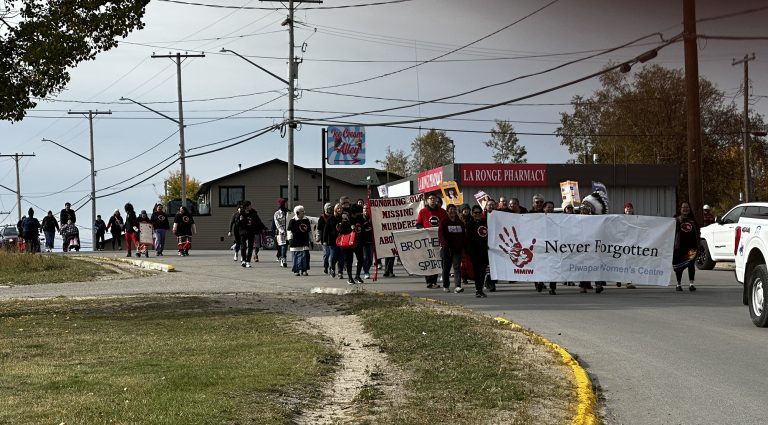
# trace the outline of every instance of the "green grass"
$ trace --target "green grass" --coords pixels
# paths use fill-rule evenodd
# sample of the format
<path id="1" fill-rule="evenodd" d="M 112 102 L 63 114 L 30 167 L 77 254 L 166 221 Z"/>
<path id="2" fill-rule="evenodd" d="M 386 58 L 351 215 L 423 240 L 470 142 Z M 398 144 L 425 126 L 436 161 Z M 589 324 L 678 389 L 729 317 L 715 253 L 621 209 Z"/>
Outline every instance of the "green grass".
<path id="1" fill-rule="evenodd" d="M 301 402 L 311 399 L 336 362 L 336 353 L 326 342 L 292 331 L 286 325 L 295 318 L 271 313 L 217 308 L 201 298 L 154 298 L 141 300 L 18 302 L 3 303 L 0 309 L 0 423 L 27 424 L 200 424 L 245 423 L 286 424 L 291 422 L 293 411 Z"/>
<path id="2" fill-rule="evenodd" d="M 381 343 L 383 349 L 394 362 L 414 374 L 414 378 L 405 385 L 409 393 L 406 405 L 399 408 L 384 422 L 415 424 L 449 423 L 456 424 L 497 423 L 500 412 L 511 413 L 512 420 L 505 423 L 540 423 L 527 408 L 539 398 L 551 399 L 560 404 L 556 409 L 567 410 L 572 395 L 570 383 L 566 381 L 560 382 L 530 364 L 536 356 L 516 351 L 502 343 L 498 332 L 506 332 L 492 321 L 464 315 L 448 314 L 424 307 L 397 296 L 361 297 L 353 302 L 350 311 L 362 316 L 366 327 Z M 544 353 L 542 364 L 553 361 Z"/>
<path id="3" fill-rule="evenodd" d="M 106 275 L 115 273 L 94 263 L 58 255 L 48 255 L 19 253 L 0 250 L 0 285 L 26 285 L 48 283 L 77 282 L 90 281 Z"/>

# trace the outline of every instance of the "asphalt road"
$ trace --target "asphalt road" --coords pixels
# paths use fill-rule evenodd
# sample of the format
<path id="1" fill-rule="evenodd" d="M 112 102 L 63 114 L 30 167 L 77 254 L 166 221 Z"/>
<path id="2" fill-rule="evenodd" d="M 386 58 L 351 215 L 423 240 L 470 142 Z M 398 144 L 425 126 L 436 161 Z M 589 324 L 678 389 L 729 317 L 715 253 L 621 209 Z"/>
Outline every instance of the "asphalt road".
<path id="1" fill-rule="evenodd" d="M 463 304 L 483 314 L 501 316 L 532 329 L 562 346 L 578 357 L 600 389 L 607 424 L 764 424 L 768 415 L 768 330 L 753 326 L 741 301 L 741 287 L 731 270 L 697 271 L 697 292 L 675 292 L 673 287 L 618 288 L 610 284 L 603 294 L 578 294 L 578 287 L 560 287 L 556 296 L 535 292 L 531 283 L 499 284 L 497 292 L 484 299 L 475 298 L 471 287 L 461 295 L 426 289 L 421 278 L 408 276 L 397 266 L 398 277 L 363 286 L 374 290 L 402 292 Z M 286 269 L 280 269 L 274 259 L 274 251 L 262 252 L 261 259 L 252 269 L 243 269 L 233 262 L 228 252 L 193 251 L 192 256 L 183 258 L 172 256 L 150 259 L 175 265 L 179 272 L 144 278 L 100 282 L 8 287 L 0 287 L 0 299 L 63 296 L 74 297 L 172 293 L 304 292 L 316 287 L 349 289 L 345 281 L 320 275 L 317 255 L 313 256 L 311 277 L 296 277 Z"/>

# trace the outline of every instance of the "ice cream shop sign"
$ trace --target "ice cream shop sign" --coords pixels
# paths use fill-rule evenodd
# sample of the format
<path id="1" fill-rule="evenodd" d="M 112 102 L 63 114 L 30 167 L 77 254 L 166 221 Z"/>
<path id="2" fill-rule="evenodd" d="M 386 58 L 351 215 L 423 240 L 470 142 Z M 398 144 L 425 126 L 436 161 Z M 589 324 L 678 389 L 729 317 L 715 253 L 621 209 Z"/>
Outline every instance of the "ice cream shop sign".
<path id="1" fill-rule="evenodd" d="M 365 134 L 364 127 L 360 126 L 351 126 L 341 127 L 331 126 L 327 128 L 327 133 L 326 147 L 328 164 L 333 165 L 361 165 L 365 164 Z"/>
<path id="2" fill-rule="evenodd" d="M 461 164 L 460 168 L 461 186 L 545 186 L 547 183 L 547 171 L 546 164 Z"/>

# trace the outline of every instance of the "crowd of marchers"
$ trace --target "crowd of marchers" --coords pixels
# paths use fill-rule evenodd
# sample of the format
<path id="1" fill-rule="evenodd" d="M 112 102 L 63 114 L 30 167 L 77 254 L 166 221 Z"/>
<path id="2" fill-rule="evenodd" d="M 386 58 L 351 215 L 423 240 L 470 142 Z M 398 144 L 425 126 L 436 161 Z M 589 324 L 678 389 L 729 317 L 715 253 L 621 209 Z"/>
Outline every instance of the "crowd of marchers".
<path id="1" fill-rule="evenodd" d="M 163 256 L 168 231 L 172 231 L 178 241 L 178 255 L 188 255 L 191 237 L 197 232 L 193 216 L 186 207 L 182 206 L 173 218 L 172 228 L 163 204 L 156 204 L 149 215 L 146 210 L 142 210 L 137 214 L 131 202 L 124 205 L 125 217 L 116 209 L 106 223 L 98 214 L 92 226 L 96 237 L 93 247 L 93 251 L 104 251 L 106 232 L 111 234 L 112 249 L 126 250 L 128 257 L 144 253 L 148 256 L 148 250 L 154 250 L 156 256 Z M 44 235 L 44 252 L 53 252 L 56 233 L 60 233 L 62 240 L 62 251 L 79 251 L 81 247 L 80 236 L 76 211 L 71 208 L 71 204 L 67 201 L 57 217 L 49 210 L 42 220 L 36 219 L 34 208 L 29 208 L 26 215 L 17 224 L 20 241 L 26 252 L 35 253 L 41 251 L 40 242 L 40 233 Z"/>

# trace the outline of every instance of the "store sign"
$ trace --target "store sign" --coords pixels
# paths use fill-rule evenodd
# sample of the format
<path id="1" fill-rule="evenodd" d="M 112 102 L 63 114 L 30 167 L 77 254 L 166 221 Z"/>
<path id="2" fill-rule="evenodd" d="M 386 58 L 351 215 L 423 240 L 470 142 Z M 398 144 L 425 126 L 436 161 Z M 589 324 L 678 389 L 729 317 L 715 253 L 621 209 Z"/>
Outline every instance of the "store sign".
<path id="1" fill-rule="evenodd" d="M 326 151 L 327 149 L 327 163 L 330 165 L 361 165 L 365 164 L 365 134 L 364 127 L 360 126 L 348 126 L 344 127 L 331 126 L 327 128 Z"/>
<path id="2" fill-rule="evenodd" d="M 443 179 L 443 167 L 439 167 L 426 171 L 422 172 L 418 174 L 418 193 L 440 190 Z"/>
<path id="3" fill-rule="evenodd" d="M 467 186 L 547 186 L 547 168 L 545 164 L 460 164 L 460 175 L 462 187 Z"/>

